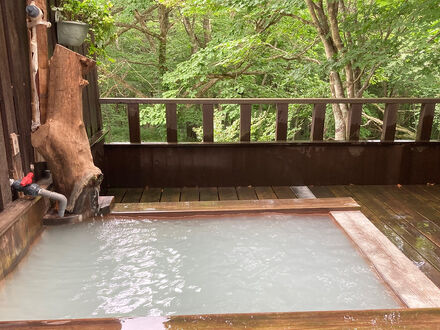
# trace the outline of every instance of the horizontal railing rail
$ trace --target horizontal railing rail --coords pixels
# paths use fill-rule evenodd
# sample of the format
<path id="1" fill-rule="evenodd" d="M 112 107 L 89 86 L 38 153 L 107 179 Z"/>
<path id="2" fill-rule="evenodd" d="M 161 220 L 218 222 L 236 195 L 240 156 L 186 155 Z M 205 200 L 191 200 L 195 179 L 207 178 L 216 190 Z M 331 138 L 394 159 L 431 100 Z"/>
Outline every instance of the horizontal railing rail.
<path id="1" fill-rule="evenodd" d="M 139 104 L 165 104 L 166 110 L 167 143 L 177 143 L 177 104 L 183 104 L 202 105 L 203 142 L 214 142 L 214 105 L 221 104 L 233 104 L 240 105 L 240 142 L 250 141 L 251 123 L 251 113 L 252 105 L 270 104 L 275 105 L 277 110 L 276 125 L 276 141 L 286 141 L 288 125 L 288 104 L 309 104 L 313 106 L 310 141 L 323 141 L 326 104 L 350 104 L 350 109 L 348 120 L 348 141 L 359 141 L 363 104 L 385 104 L 381 141 L 393 142 L 395 138 L 398 104 L 421 104 L 420 114 L 415 141 L 426 142 L 430 140 L 434 116 L 435 105 L 440 102 L 440 98 L 346 98 L 342 99 L 328 98 L 206 98 L 100 98 L 100 104 L 125 104 L 127 109 L 129 128 L 130 143 L 141 143 L 140 131 Z"/>

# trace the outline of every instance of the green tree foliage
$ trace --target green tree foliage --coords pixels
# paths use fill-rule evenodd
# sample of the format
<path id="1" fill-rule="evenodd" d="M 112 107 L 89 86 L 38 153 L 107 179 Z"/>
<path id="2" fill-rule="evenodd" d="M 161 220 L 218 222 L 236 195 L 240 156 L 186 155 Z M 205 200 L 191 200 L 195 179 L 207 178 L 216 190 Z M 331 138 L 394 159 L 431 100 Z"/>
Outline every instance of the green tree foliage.
<path id="1" fill-rule="evenodd" d="M 108 43 L 107 52 L 115 60 L 100 66 L 102 96 L 121 97 L 339 97 L 439 97 L 440 91 L 440 6 L 437 0 L 188 0 L 114 0 L 114 13 L 118 30 L 117 43 Z M 215 109 L 215 140 L 220 141 L 237 141 L 239 126 L 239 107 L 232 105 L 222 105 Z M 143 138 L 156 141 L 165 141 L 165 115 L 163 106 L 141 106 L 141 119 Z M 275 108 L 266 106 L 254 106 L 252 113 L 252 140 L 269 141 L 275 139 Z M 178 106 L 179 140 L 200 141 L 202 136 L 200 108 L 193 106 Z M 311 106 L 292 105 L 289 110 L 289 139 L 309 139 Z M 325 137 L 329 139 L 345 139 L 348 109 L 347 105 L 335 105 L 327 109 Z M 384 113 L 383 104 L 365 106 L 361 135 L 364 139 L 379 137 Z M 413 106 L 403 106 L 399 109 L 398 138 L 413 138 L 419 110 Z M 123 111 L 108 107 L 108 124 L 113 129 L 112 140 L 121 140 L 129 136 L 119 127 L 125 115 Z M 438 116 L 434 134 L 438 134 Z"/>

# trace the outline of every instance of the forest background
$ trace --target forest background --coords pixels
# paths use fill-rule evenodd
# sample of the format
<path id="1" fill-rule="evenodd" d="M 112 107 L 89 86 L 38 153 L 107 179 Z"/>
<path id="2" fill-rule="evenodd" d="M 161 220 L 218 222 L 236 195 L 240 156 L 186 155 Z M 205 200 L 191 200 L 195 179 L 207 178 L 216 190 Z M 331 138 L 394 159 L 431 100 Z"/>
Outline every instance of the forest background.
<path id="1" fill-rule="evenodd" d="M 115 20 L 114 39 L 101 46 L 107 54 L 99 58 L 99 70 L 101 97 L 163 97 L 262 98 L 357 97 L 440 97 L 440 4 L 438 0 L 189 0 L 112 0 L 111 10 Z M 164 105 L 140 105 L 141 141 L 166 141 Z M 217 105 L 214 114 L 214 141 L 238 141 L 239 129 L 239 107 L 235 105 Z M 275 141 L 276 108 L 271 105 L 255 105 L 252 110 L 251 141 Z M 178 140 L 190 142 L 202 140 L 202 114 L 199 106 L 178 105 Z M 128 123 L 124 106 L 102 105 L 105 128 L 109 130 L 107 142 L 128 141 Z M 312 105 L 289 105 L 288 140 L 309 140 Z M 327 105 L 324 139 L 344 140 L 346 135 L 346 121 L 349 108 L 345 105 Z M 364 104 L 360 139 L 380 139 L 384 108 L 383 104 Z M 396 139 L 414 139 L 421 105 L 399 105 Z M 437 105 L 432 138 L 439 139 L 440 109 Z"/>

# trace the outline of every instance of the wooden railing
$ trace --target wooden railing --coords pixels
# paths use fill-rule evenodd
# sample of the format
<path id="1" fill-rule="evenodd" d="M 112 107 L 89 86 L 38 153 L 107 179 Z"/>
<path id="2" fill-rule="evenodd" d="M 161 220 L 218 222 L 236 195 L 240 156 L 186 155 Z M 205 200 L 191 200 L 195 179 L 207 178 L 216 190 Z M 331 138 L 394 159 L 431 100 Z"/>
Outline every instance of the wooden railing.
<path id="1" fill-rule="evenodd" d="M 276 128 L 276 141 L 286 141 L 288 124 L 288 104 L 313 104 L 313 110 L 310 139 L 312 141 L 323 141 L 326 104 L 350 104 L 350 110 L 348 120 L 348 135 L 350 141 L 358 141 L 360 129 L 363 105 L 372 103 L 379 104 L 385 104 L 381 141 L 394 141 L 397 121 L 398 104 L 421 104 L 421 110 L 416 135 L 416 141 L 426 141 L 430 140 L 436 102 L 440 104 L 440 98 L 357 98 L 335 99 L 319 98 L 265 99 L 254 98 L 226 99 L 204 98 L 176 98 L 172 99 L 152 98 L 100 98 L 100 104 L 125 104 L 127 108 L 129 128 L 130 143 L 140 143 L 139 104 L 166 104 L 166 117 L 167 143 L 177 143 L 177 104 L 183 104 L 202 105 L 203 123 L 203 142 L 214 142 L 213 120 L 214 116 L 214 104 L 235 104 L 240 105 L 240 142 L 250 141 L 251 119 L 251 113 L 252 105 L 272 104 L 276 106 L 277 111 Z"/>

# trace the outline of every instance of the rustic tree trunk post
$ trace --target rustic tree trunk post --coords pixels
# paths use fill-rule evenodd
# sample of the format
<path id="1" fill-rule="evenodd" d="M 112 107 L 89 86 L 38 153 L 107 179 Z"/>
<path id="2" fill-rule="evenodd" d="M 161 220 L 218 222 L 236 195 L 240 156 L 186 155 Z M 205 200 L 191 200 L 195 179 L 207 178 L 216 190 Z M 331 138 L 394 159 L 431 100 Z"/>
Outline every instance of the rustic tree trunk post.
<path id="1" fill-rule="evenodd" d="M 82 78 L 95 64 L 96 62 L 57 44 L 49 65 L 49 78 L 48 101 L 46 121 L 37 131 L 32 134 L 32 144 L 45 158 L 51 171 L 56 191 L 66 196 L 68 200 L 67 211 L 75 213 L 81 213 L 90 210 L 90 205 L 86 205 L 88 199 L 91 203 L 98 194 L 94 194 L 99 188 L 102 178 L 102 172 L 94 165 L 88 139 L 83 120 L 82 107 L 82 89 L 89 83 Z"/>

